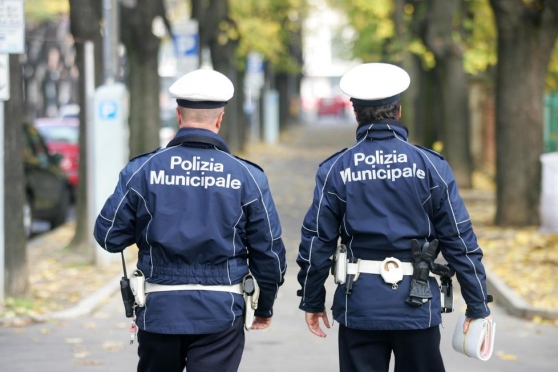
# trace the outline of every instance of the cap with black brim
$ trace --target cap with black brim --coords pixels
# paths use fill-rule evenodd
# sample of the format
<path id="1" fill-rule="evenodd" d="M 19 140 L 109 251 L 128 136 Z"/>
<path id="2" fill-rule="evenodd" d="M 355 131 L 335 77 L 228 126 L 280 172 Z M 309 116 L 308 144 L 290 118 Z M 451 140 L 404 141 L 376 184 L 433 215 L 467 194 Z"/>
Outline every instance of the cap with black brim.
<path id="1" fill-rule="evenodd" d="M 230 79 L 221 73 L 210 69 L 199 69 L 190 72 L 182 76 L 169 87 L 169 92 L 173 98 L 176 98 L 177 104 L 181 107 L 196 109 L 211 109 L 224 107 L 229 100 L 233 97 L 234 91 L 234 87 Z"/>
<path id="2" fill-rule="evenodd" d="M 410 84 L 410 78 L 406 71 L 399 67 L 391 64 L 381 63 L 367 63 L 356 66 L 343 75 L 340 81 L 340 88 L 345 94 L 349 95 L 354 106 L 365 107 L 383 106 L 395 102 L 400 98 L 400 94 L 407 89 Z"/>

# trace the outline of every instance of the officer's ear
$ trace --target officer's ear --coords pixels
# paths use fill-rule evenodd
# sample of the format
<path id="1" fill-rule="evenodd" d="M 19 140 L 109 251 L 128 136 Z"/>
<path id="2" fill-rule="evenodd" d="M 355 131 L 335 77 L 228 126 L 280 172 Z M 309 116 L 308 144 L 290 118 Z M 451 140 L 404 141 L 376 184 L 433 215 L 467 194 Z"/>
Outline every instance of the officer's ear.
<path id="1" fill-rule="evenodd" d="M 400 104 L 399 109 L 399 111 L 396 118 L 398 120 L 401 118 L 402 114 L 402 107 Z"/>
<path id="2" fill-rule="evenodd" d="M 176 117 L 178 125 L 180 126 L 182 122 L 182 118 L 179 107 L 177 107 L 176 110 Z"/>
<path id="3" fill-rule="evenodd" d="M 215 126 L 217 130 L 219 130 L 221 126 L 222 121 L 224 116 L 225 111 L 224 110 L 218 115 Z"/>

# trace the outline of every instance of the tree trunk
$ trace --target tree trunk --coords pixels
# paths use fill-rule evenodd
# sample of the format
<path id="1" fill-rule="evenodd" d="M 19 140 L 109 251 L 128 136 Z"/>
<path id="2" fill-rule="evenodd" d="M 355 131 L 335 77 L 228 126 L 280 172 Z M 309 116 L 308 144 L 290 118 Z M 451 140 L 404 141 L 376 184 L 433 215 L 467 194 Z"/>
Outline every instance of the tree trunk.
<path id="1" fill-rule="evenodd" d="M 404 9 L 406 0 L 395 0 L 393 17 L 396 45 L 402 46 L 397 51 L 400 57 L 398 61 L 400 66 L 412 76 L 418 76 L 420 72 L 415 59 L 411 53 L 403 46 L 407 45 L 411 36 L 409 31 L 414 29 L 415 17 L 409 28 L 406 23 Z M 402 112 L 402 122 L 406 125 L 409 130 L 409 137 L 416 139 L 419 133 L 416 107 L 416 103 L 419 97 L 419 86 L 417 80 L 412 82 L 401 98 Z"/>
<path id="2" fill-rule="evenodd" d="M 415 132 L 410 135 L 416 139 L 418 144 L 431 148 L 436 146 L 433 145 L 441 139 L 443 123 L 441 112 L 441 103 L 438 97 L 440 97 L 440 86 L 438 83 L 437 77 L 433 70 L 425 71 L 420 68 L 421 62 L 418 57 L 413 58 L 416 65 L 416 73 L 415 84 L 420 92 L 415 102 L 414 119 L 414 124 Z M 405 106 L 402 106 L 402 114 L 405 115 Z"/>
<path id="3" fill-rule="evenodd" d="M 497 199 L 497 209 L 495 223 L 501 226 L 520 226 L 537 225 L 540 221 L 539 209 L 541 186 L 541 169 L 539 157 L 543 150 L 543 110 L 544 84 L 551 52 L 558 33 L 558 5 L 549 1 L 537 1 L 529 2 L 502 0 L 490 0 L 495 15 L 498 32 L 498 61 L 496 77 L 496 131 L 497 155 L 496 163 Z"/>
<path id="4" fill-rule="evenodd" d="M 5 251 L 4 264 L 4 288 L 6 297 L 26 297 L 29 289 L 26 243 L 23 222 L 23 208 L 25 197 L 25 187 L 23 153 L 24 143 L 22 127 L 23 112 L 22 69 L 19 55 L 11 54 L 9 58 L 10 90 L 10 99 L 5 102 L 4 127 L 4 212 L 4 238 Z"/>
<path id="5" fill-rule="evenodd" d="M 130 158 L 156 149 L 160 146 L 159 132 L 161 127 L 159 98 L 160 90 L 160 80 L 158 72 L 158 55 L 160 43 L 160 39 L 152 33 L 151 25 L 156 16 L 165 16 L 160 12 L 164 8 L 160 2 L 164 0 L 138 0 L 135 7 L 121 7 L 121 32 L 122 40 L 126 48 L 129 66 L 130 114 L 129 118 L 130 128 L 129 134 Z"/>
<path id="6" fill-rule="evenodd" d="M 275 86 L 277 90 L 278 94 L 279 102 L 279 128 L 283 130 L 288 122 L 289 116 L 290 97 L 289 90 L 289 74 L 282 72 L 275 75 Z"/>
<path id="7" fill-rule="evenodd" d="M 70 16 L 71 30 L 74 40 L 74 46 L 76 50 L 76 64 L 79 71 L 79 80 L 78 87 L 79 91 L 80 121 L 80 129 L 79 148 L 80 154 L 79 179 L 76 203 L 76 227 L 75 234 L 69 246 L 72 250 L 84 252 L 93 263 L 95 258 L 95 247 L 90 245 L 90 223 L 88 213 L 87 176 L 87 134 L 86 115 L 88 107 L 92 103 L 86 101 L 85 90 L 84 45 L 86 41 L 94 42 L 95 66 L 95 86 L 99 86 L 103 80 L 103 56 L 102 41 L 100 29 L 100 22 L 102 18 L 102 10 L 99 2 L 92 0 L 70 0 Z M 94 18 L 97 22 L 83 22 L 84 19 Z"/>
<path id="8" fill-rule="evenodd" d="M 199 21 L 200 46 L 209 46 L 213 68 L 227 76 L 232 82 L 235 88 L 235 94 L 227 105 L 223 125 L 219 133 L 227 142 L 232 152 L 240 151 L 245 145 L 246 122 L 239 111 L 244 99 L 242 86 L 243 82 L 237 78 L 239 74 L 235 63 L 236 51 L 239 42 L 238 37 L 238 30 L 236 24 L 229 16 L 229 5 L 228 0 L 211 0 L 207 1 L 199 0 L 191 0 L 192 10 L 192 17 Z"/>
<path id="9" fill-rule="evenodd" d="M 436 60 L 435 70 L 440 86 L 439 100 L 441 101 L 441 110 L 443 125 L 443 136 L 444 148 L 443 152 L 453 169 L 457 182 L 461 187 L 468 188 L 472 187 L 472 161 L 469 146 L 469 124 L 467 80 L 463 65 L 463 52 L 460 46 L 453 41 L 454 23 L 460 0 L 430 0 L 428 4 L 429 12 L 425 19 L 423 39 L 428 48 L 434 53 Z"/>
<path id="10" fill-rule="evenodd" d="M 410 75 L 415 77 L 408 90 L 404 92 L 402 99 L 402 115 L 404 123 L 410 119 L 409 127 L 410 131 L 410 140 L 419 144 L 430 148 L 434 146 L 435 142 L 441 140 L 443 123 L 440 98 L 440 84 L 438 84 L 438 78 L 433 70 L 425 70 L 423 66 L 423 61 L 417 55 L 411 54 L 410 57 L 403 61 L 404 68 L 407 69 Z M 420 0 L 415 0 L 411 3 L 415 8 L 412 21 L 410 26 L 411 32 L 414 37 L 422 38 L 424 34 L 425 23 L 425 19 L 429 12 L 427 4 Z M 403 41 L 402 45 L 407 45 Z"/>

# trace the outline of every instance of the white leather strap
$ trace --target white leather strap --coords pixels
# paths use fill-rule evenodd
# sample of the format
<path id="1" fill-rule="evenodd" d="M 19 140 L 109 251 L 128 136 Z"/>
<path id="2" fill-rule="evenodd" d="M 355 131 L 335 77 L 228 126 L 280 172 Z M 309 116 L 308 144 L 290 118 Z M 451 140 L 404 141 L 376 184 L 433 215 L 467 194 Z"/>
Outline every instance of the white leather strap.
<path id="1" fill-rule="evenodd" d="M 146 282 L 145 285 L 145 293 L 168 291 L 198 290 L 213 291 L 219 291 L 235 293 L 239 294 L 243 294 L 243 288 L 241 283 L 236 284 L 232 285 L 210 285 L 192 284 L 170 285 L 164 285 Z"/>
<path id="2" fill-rule="evenodd" d="M 347 274 L 352 274 L 354 275 L 358 273 L 380 274 L 383 261 L 363 260 L 359 259 L 356 263 L 348 263 L 347 268 Z M 401 267 L 403 271 L 403 275 L 413 275 L 413 267 L 411 263 L 407 262 L 402 262 Z"/>

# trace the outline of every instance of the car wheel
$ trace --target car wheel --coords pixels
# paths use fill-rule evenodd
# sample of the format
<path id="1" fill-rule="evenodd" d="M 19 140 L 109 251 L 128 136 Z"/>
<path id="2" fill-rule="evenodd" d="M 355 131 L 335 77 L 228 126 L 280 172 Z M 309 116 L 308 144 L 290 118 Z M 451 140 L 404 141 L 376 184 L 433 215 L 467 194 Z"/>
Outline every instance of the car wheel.
<path id="1" fill-rule="evenodd" d="M 51 225 L 51 230 L 65 223 L 66 222 L 69 209 L 70 205 L 71 193 L 69 189 L 64 192 L 58 205 L 57 212 L 50 221 Z"/>
<path id="2" fill-rule="evenodd" d="M 32 233 L 32 225 L 33 221 L 31 204 L 28 197 L 26 200 L 23 207 L 23 221 L 25 236 L 27 238 L 31 237 Z"/>

